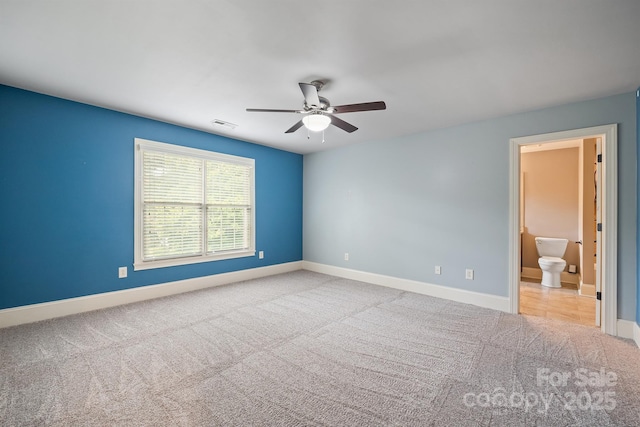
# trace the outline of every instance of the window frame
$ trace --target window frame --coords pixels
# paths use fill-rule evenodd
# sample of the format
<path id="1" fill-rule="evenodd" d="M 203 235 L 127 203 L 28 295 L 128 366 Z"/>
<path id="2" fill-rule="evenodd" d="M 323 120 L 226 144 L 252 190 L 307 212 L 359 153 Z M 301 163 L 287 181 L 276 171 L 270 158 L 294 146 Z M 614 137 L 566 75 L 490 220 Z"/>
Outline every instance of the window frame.
<path id="1" fill-rule="evenodd" d="M 177 266 L 255 256 L 256 221 L 255 216 L 255 159 L 215 152 L 138 138 L 134 138 L 134 177 L 135 181 L 134 196 L 134 271 Z M 143 213 L 144 207 L 142 181 L 143 173 L 143 151 L 151 151 L 207 160 L 245 166 L 249 167 L 250 173 L 250 231 L 249 248 L 209 254 L 207 252 L 206 230 L 202 228 L 203 250 L 201 255 L 151 260 L 144 260 L 143 255 Z M 203 211 L 203 217 L 206 221 L 206 210 L 207 202 L 203 197 L 202 201 Z"/>

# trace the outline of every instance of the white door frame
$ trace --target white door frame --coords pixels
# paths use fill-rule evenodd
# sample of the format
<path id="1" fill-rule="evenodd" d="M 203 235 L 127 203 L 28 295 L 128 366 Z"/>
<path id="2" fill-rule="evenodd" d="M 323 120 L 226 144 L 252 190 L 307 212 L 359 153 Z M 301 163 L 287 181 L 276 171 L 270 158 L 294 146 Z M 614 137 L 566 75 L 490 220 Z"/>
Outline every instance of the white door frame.
<path id="1" fill-rule="evenodd" d="M 519 308 L 520 254 L 520 146 L 556 141 L 601 137 L 603 158 L 602 167 L 602 187 L 605 193 L 602 202 L 602 221 L 603 227 L 599 237 L 602 242 L 603 254 L 601 263 L 602 267 L 602 313 L 601 330 L 605 333 L 617 336 L 617 177 L 617 124 L 599 126 L 516 138 L 510 139 L 509 216 L 509 293 L 510 313 L 518 314 Z"/>
<path id="2" fill-rule="evenodd" d="M 602 223 L 602 201 L 603 195 L 607 193 L 603 188 L 602 182 L 603 178 L 603 169 L 601 163 L 596 163 L 596 189 L 595 193 L 596 197 L 596 224 Z M 596 229 L 596 258 L 595 287 L 596 295 L 602 291 L 602 258 L 603 250 L 602 239 L 598 238 L 598 232 Z M 596 301 L 596 326 L 601 326 L 602 322 L 602 306 L 601 302 Z M 596 155 L 598 156 L 603 153 L 602 149 L 603 147 L 601 138 L 596 138 Z"/>

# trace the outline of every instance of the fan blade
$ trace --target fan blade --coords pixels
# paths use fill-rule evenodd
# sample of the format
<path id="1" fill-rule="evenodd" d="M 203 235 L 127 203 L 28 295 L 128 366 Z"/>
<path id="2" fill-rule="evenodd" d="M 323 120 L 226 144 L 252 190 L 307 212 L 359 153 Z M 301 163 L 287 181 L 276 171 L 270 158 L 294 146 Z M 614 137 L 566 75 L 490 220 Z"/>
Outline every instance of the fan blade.
<path id="1" fill-rule="evenodd" d="M 303 126 L 303 124 L 302 120 L 300 120 L 289 129 L 284 133 L 292 133 L 299 129 L 299 128 Z"/>
<path id="2" fill-rule="evenodd" d="M 317 89 L 314 85 L 307 83 L 299 83 L 300 88 L 304 94 L 306 105 L 311 108 L 316 108 L 320 107 L 320 102 Z"/>
<path id="3" fill-rule="evenodd" d="M 347 132 L 351 133 L 357 130 L 358 128 L 343 120 L 338 118 L 335 116 L 330 116 L 332 124 L 346 131 Z"/>
<path id="4" fill-rule="evenodd" d="M 305 111 L 299 110 L 294 110 L 274 109 L 263 109 L 247 108 L 246 111 L 249 112 L 267 112 L 288 113 L 302 113 Z"/>
<path id="5" fill-rule="evenodd" d="M 372 102 L 344 105 L 331 107 L 334 109 L 334 113 L 339 113 L 358 112 L 362 111 L 385 110 L 387 105 L 382 101 L 378 101 L 376 102 Z"/>

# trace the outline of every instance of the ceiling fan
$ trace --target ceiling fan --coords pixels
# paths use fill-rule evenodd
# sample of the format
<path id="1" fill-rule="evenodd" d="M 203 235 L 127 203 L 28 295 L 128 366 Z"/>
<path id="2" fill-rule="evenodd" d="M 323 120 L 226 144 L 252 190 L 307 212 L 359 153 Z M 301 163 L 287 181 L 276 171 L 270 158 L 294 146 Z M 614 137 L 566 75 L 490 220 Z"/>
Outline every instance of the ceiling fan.
<path id="1" fill-rule="evenodd" d="M 356 131 L 358 128 L 347 122 L 335 116 L 335 114 L 379 110 L 386 110 L 386 103 L 382 101 L 335 106 L 331 106 L 329 101 L 325 98 L 317 95 L 325 83 L 319 80 L 315 80 L 310 83 L 298 83 L 303 93 L 304 97 L 303 109 L 297 110 L 269 109 L 263 109 L 247 108 L 246 112 L 269 112 L 306 114 L 303 118 L 286 131 L 284 133 L 293 133 L 304 125 L 308 130 L 316 132 L 324 131 L 331 124 L 350 133 Z"/>

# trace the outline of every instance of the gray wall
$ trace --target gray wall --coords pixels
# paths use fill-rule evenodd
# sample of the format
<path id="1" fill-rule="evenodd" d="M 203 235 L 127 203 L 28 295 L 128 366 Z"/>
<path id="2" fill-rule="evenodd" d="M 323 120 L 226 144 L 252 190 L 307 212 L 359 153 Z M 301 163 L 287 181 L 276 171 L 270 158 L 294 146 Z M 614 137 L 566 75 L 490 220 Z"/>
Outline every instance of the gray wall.
<path id="1" fill-rule="evenodd" d="M 392 139 L 375 141 L 308 155 L 304 158 L 303 225 L 303 258 L 308 261 L 501 296 L 508 296 L 508 234 L 509 138 L 618 123 L 619 162 L 618 259 L 618 318 L 633 320 L 636 314 L 636 153 L 635 92 L 600 99 L 556 107 Z M 475 281 L 464 280 L 465 267 L 475 269 Z M 442 265 L 442 275 L 434 275 L 434 265 Z M 344 261 L 344 252 L 350 253 L 350 261 Z"/>

